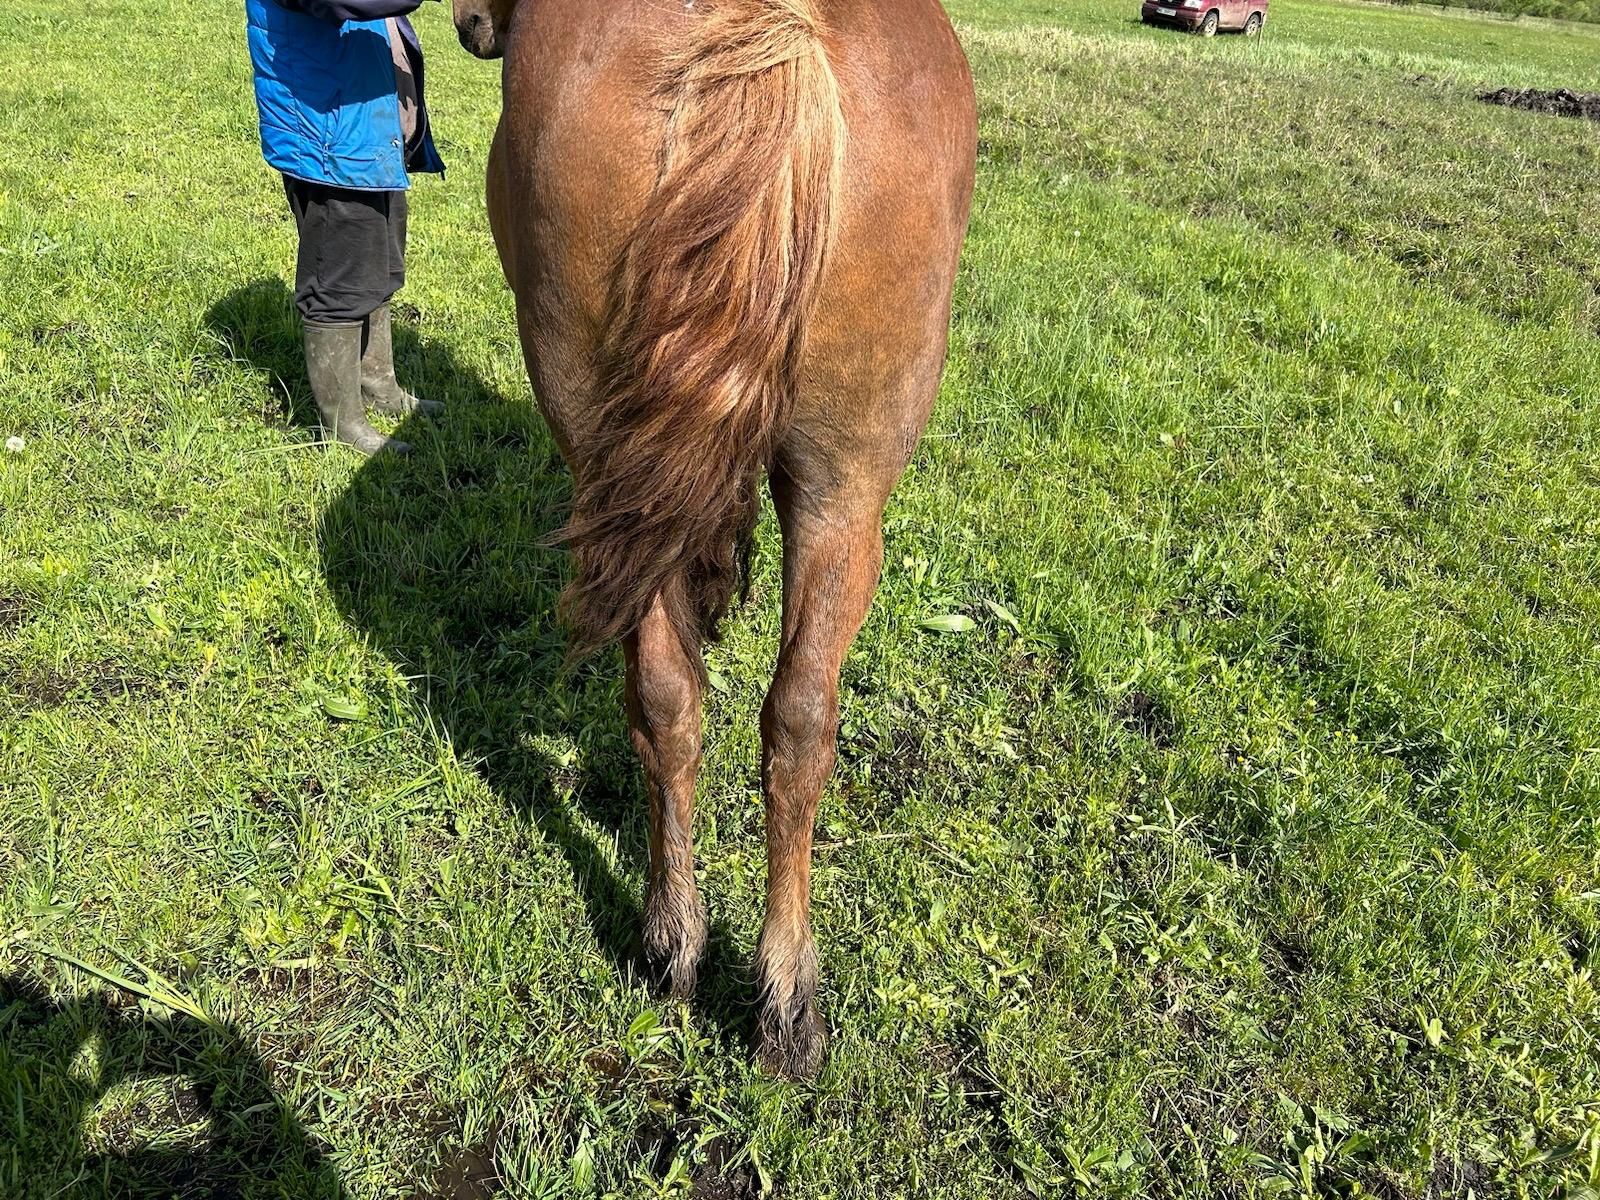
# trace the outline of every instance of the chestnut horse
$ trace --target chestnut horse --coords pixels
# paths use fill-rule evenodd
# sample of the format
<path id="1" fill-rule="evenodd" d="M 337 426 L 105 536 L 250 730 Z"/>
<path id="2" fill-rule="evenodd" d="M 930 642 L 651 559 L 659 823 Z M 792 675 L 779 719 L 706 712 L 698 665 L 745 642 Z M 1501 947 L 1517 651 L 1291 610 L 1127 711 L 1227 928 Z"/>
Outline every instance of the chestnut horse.
<path id="1" fill-rule="evenodd" d="M 975 98 L 967 62 L 938 0 L 453 0 L 460 41 L 480 58 L 503 57 L 503 109 L 487 168 L 489 213 L 534 390 L 574 477 L 574 513 L 563 531 L 577 568 L 563 608 L 580 650 L 619 641 L 624 649 L 628 721 L 648 781 L 651 858 L 642 941 L 677 995 L 691 993 L 706 939 L 706 914 L 695 884 L 691 816 L 701 748 L 702 650 L 737 591 L 757 512 L 761 473 L 766 472 L 784 539 L 782 645 L 761 720 L 768 849 L 767 909 L 756 958 L 760 1063 L 777 1074 L 811 1076 L 822 1064 L 826 1033 L 815 1003 L 818 969 L 810 922 L 810 862 L 815 811 L 834 763 L 839 669 L 878 586 L 883 509 L 926 424 L 945 358 L 952 287 L 971 206 L 976 146 Z"/>

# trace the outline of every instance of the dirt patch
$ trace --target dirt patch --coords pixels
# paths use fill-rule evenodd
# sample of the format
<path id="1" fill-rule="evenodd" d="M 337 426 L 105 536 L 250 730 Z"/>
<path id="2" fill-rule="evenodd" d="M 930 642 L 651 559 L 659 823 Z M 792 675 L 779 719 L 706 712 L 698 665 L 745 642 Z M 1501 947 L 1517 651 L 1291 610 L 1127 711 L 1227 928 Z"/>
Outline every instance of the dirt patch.
<path id="1" fill-rule="evenodd" d="M 0 695 L 9 692 L 30 709 L 48 709 L 58 707 L 70 699 L 80 697 L 100 701 L 124 698 L 141 698 L 171 688 L 176 682 L 172 676 L 143 674 L 115 661 L 103 661 L 72 668 L 70 673 L 47 670 L 17 670 L 0 674 Z"/>
<path id="2" fill-rule="evenodd" d="M 528 436 L 522 429 L 512 428 L 503 431 L 491 438 L 487 444 L 490 449 L 516 451 L 525 449 L 528 444 Z"/>
<path id="3" fill-rule="evenodd" d="M 82 335 L 89 332 L 88 326 L 79 321 L 68 321 L 54 325 L 35 325 L 30 332 L 30 339 L 36 347 L 60 338 Z"/>
<path id="4" fill-rule="evenodd" d="M 1124 697 L 1117 707 L 1116 714 L 1120 722 L 1131 731 L 1146 739 L 1158 750 L 1169 750 L 1176 740 L 1178 731 L 1177 720 L 1167 705 L 1158 698 L 1140 690 L 1135 690 Z"/>
<path id="5" fill-rule="evenodd" d="M 144 1147 L 153 1131 L 168 1135 L 173 1131 L 190 1129 L 207 1120 L 210 1111 L 196 1088 L 181 1077 L 172 1077 L 162 1082 L 166 1085 L 144 1095 L 127 1111 L 102 1122 L 94 1134 L 95 1140 L 112 1154 L 123 1157 Z"/>
<path id="6" fill-rule="evenodd" d="M 1564 88 L 1552 90 L 1500 88 L 1496 90 L 1480 93 L 1478 99 L 1482 102 L 1546 114 L 1600 121 L 1600 93 L 1576 93 Z"/>
<path id="7" fill-rule="evenodd" d="M 485 1200 L 502 1192 L 504 1186 L 496 1164 L 495 1153 L 500 1131 L 492 1128 L 486 1137 L 479 1142 L 447 1154 L 426 1191 L 418 1194 L 415 1200 Z"/>
<path id="8" fill-rule="evenodd" d="M 1431 1200 L 1436 1200 L 1473 1195 L 1486 1198 L 1495 1194 L 1493 1170 L 1483 1164 L 1468 1158 L 1458 1158 L 1438 1152 L 1432 1161 L 1426 1196 Z"/>
<path id="9" fill-rule="evenodd" d="M 1375 1166 L 1366 1166 L 1355 1172 L 1355 1178 L 1360 1188 L 1360 1194 L 1372 1196 L 1376 1200 L 1412 1200 L 1414 1194 L 1388 1172 Z"/>
<path id="10" fill-rule="evenodd" d="M 586 1056 L 585 1062 L 611 1085 L 617 1085 L 627 1073 L 628 1065 L 620 1053 L 608 1050 L 597 1050 Z"/>
<path id="11" fill-rule="evenodd" d="M 1006 1116 L 1006 1092 L 996 1073 L 981 1033 L 971 1025 L 959 1025 L 954 1043 L 939 1043 L 927 1047 L 925 1052 L 930 1065 L 944 1075 L 963 1102 L 970 1117 L 979 1130 L 978 1136 L 994 1168 L 1015 1185 L 1015 1194 L 1024 1194 L 1024 1189 L 1038 1195 L 1034 1183 L 1025 1176 L 1017 1161 L 1018 1146 L 1014 1132 Z"/>
<path id="12" fill-rule="evenodd" d="M 389 1127 L 404 1127 L 425 1142 L 443 1147 L 437 1167 L 429 1175 L 425 1183 L 410 1195 L 410 1200 L 488 1200 L 503 1193 L 505 1185 L 497 1164 L 498 1149 L 504 1130 L 500 1123 L 491 1123 L 476 1140 L 468 1141 L 462 1136 L 460 1114 L 446 1111 L 425 1088 L 378 1099 L 368 1106 L 369 1114 Z"/>
<path id="13" fill-rule="evenodd" d="M 759 1179 L 755 1171 L 748 1165 L 731 1165 L 736 1153 L 732 1141 L 725 1134 L 712 1139 L 703 1149 L 704 1164 L 695 1171 L 689 1194 L 692 1200 L 758 1200 L 762 1193 Z"/>
<path id="14" fill-rule="evenodd" d="M 1317 963 L 1309 940 L 1302 932 L 1294 930 L 1268 932 L 1263 941 L 1262 965 L 1268 975 L 1289 995 L 1299 996 Z"/>
<path id="15" fill-rule="evenodd" d="M 651 1099 L 652 1107 L 628 1139 L 618 1157 L 624 1161 L 646 1161 L 652 1177 L 664 1177 L 676 1159 L 687 1153 L 690 1158 L 690 1185 L 688 1196 L 693 1200 L 758 1200 L 762 1193 L 760 1176 L 730 1136 L 724 1133 L 710 1138 L 695 1150 L 703 1130 L 703 1120 L 693 1112 L 692 1094 L 687 1087 L 670 1088 L 661 1081 L 636 1077 L 631 1063 L 612 1050 L 597 1050 L 585 1056 L 585 1064 L 598 1075 L 597 1090 L 601 1096 L 615 1096 L 629 1090 L 641 1090 Z"/>
<path id="16" fill-rule="evenodd" d="M 26 624 L 31 617 L 33 608 L 32 603 L 20 594 L 0 594 L 0 635 L 11 633 Z"/>
<path id="17" fill-rule="evenodd" d="M 462 463 L 447 472 L 444 484 L 447 491 L 454 492 L 480 490 L 484 485 L 484 472 L 470 463 Z"/>
<path id="18" fill-rule="evenodd" d="M 254 1045 L 270 1086 L 285 1092 L 298 1082 L 300 1072 L 308 1065 L 325 1061 L 326 1051 L 320 1042 L 322 1031 L 348 1001 L 343 989 L 345 979 L 332 969 L 275 965 L 244 968 L 235 979 L 235 986 L 243 996 L 258 1000 L 273 1014 L 294 1019 L 264 1022 Z"/>
<path id="19" fill-rule="evenodd" d="M 840 740 L 840 756 L 850 768 L 866 760 L 870 765 L 870 779 L 865 788 L 852 782 L 848 785 L 851 796 L 882 818 L 899 810 L 906 801 L 920 790 L 931 770 L 931 765 L 920 738 L 907 729 L 897 728 L 891 733 L 888 746 L 881 745 L 874 736 Z"/>

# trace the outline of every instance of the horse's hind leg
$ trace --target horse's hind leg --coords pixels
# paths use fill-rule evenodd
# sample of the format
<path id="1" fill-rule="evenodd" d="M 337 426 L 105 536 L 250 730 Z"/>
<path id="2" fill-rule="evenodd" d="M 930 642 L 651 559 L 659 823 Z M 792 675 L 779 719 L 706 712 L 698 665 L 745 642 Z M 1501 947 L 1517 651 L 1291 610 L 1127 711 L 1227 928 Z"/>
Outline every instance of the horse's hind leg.
<path id="1" fill-rule="evenodd" d="M 758 1058 L 768 1072 L 795 1078 L 811 1077 L 821 1067 L 827 1033 L 815 1002 L 818 968 L 810 921 L 810 871 L 813 829 L 818 803 L 834 765 L 839 671 L 876 590 L 881 563 L 883 494 L 873 487 L 863 494 L 817 494 L 790 475 L 775 470 L 771 487 L 784 535 L 784 605 L 782 639 L 775 676 L 762 713 L 763 779 L 766 796 L 768 855 L 767 911 L 755 961 L 760 1000 Z"/>
<path id="2" fill-rule="evenodd" d="M 689 658 L 659 598 L 640 628 L 624 644 L 627 671 L 626 700 L 632 739 L 644 766 L 649 794 L 650 836 L 650 871 L 644 917 L 643 941 L 646 957 L 663 972 L 672 994 L 685 998 L 693 992 L 699 963 L 706 941 L 706 914 L 695 883 L 692 817 L 695 783 L 701 757 L 701 699 L 700 664 Z"/>

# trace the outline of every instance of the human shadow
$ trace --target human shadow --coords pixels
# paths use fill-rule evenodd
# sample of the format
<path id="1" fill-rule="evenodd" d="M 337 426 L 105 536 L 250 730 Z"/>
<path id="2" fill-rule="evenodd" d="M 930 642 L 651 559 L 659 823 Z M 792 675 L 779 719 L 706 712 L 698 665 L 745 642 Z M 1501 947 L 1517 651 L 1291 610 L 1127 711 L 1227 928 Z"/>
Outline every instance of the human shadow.
<path id="1" fill-rule="evenodd" d="M 259 371 L 268 381 L 270 394 L 283 405 L 276 410 L 263 404 L 262 419 L 273 425 L 315 428 L 316 414 L 305 377 L 304 356 L 299 320 L 289 289 L 280 278 L 259 279 L 237 288 L 211 306 L 204 321 L 226 355 Z M 395 333 L 397 343 L 403 332 L 397 323 Z"/>
<path id="2" fill-rule="evenodd" d="M 457 358 L 447 345 L 421 336 L 402 318 L 394 326 L 397 374 L 412 391 L 447 403 L 443 418 L 407 417 L 395 433 L 414 448 L 408 457 L 381 456 L 364 463 L 346 491 L 324 512 L 318 531 L 324 574 L 341 613 L 412 679 L 418 704 L 440 724 L 458 758 L 471 763 L 492 791 L 560 850 L 573 872 L 598 946 L 626 980 L 641 975 L 642 890 L 648 858 L 647 804 L 625 721 L 620 655 L 610 654 L 573 668 L 556 614 L 565 570 L 564 554 L 546 544 L 571 499 L 569 479 L 557 446 L 530 401 L 506 399 Z M 208 322 L 233 356 L 290 383 L 289 394 L 305 388 L 289 291 L 276 279 L 244 286 L 214 305 Z M 735 969 L 726 924 L 713 922 L 696 1010 L 713 1027 L 748 1034 L 747 981 Z"/>
<path id="3" fill-rule="evenodd" d="M 159 1015 L 116 1004 L 121 994 L 97 993 L 64 1001 L 54 999 L 40 976 L 0 972 L 0 1195 L 21 1200 L 68 1195 L 170 1200 L 174 1197 L 284 1197 L 296 1200 L 341 1200 L 344 1195 L 336 1170 L 272 1085 L 267 1069 L 235 1028 L 182 1015 Z"/>

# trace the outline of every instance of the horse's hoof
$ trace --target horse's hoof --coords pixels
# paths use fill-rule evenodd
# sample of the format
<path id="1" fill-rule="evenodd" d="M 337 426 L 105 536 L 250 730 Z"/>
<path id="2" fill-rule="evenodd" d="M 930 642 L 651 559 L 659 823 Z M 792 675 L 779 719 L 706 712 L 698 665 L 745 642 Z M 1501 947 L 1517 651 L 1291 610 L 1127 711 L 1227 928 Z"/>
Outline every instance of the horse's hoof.
<path id="1" fill-rule="evenodd" d="M 755 1058 L 759 1069 L 772 1076 L 793 1081 L 806 1081 L 816 1078 L 826 1060 L 828 1039 L 826 1025 L 813 1002 L 806 1002 L 797 1012 L 792 1009 L 785 1013 L 764 1012 L 759 1024 Z"/>
<path id="2" fill-rule="evenodd" d="M 643 951 L 647 972 L 658 992 L 674 1000 L 689 1000 L 695 992 L 700 962 L 704 954 L 707 937 L 705 912 L 696 895 L 675 906 L 664 892 L 652 892 L 646 903 L 643 936 Z"/>
<path id="3" fill-rule="evenodd" d="M 669 951 L 665 952 L 654 951 L 646 945 L 643 955 L 646 975 L 654 992 L 662 998 L 678 1001 L 687 1001 L 693 998 L 698 982 L 698 961 L 686 961 L 682 956 Z"/>

